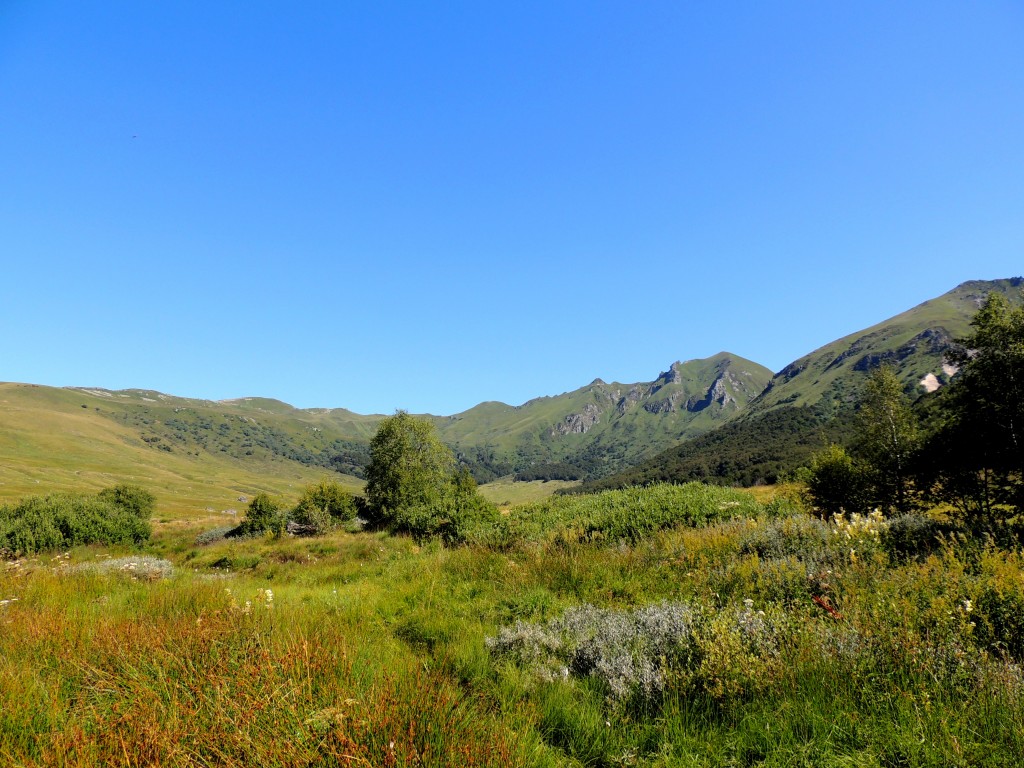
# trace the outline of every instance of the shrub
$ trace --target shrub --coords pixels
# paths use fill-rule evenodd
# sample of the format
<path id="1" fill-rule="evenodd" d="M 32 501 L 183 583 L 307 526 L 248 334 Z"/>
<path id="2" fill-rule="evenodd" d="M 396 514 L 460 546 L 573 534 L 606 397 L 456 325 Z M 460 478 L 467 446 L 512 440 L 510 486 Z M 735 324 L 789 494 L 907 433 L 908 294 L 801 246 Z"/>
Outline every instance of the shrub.
<path id="1" fill-rule="evenodd" d="M 121 484 L 99 491 L 98 498 L 111 503 L 127 511 L 144 520 L 148 520 L 155 511 L 156 499 L 154 495 L 140 486 L 129 484 Z"/>
<path id="2" fill-rule="evenodd" d="M 698 483 L 690 483 L 682 486 L 664 484 L 610 491 L 585 495 L 559 496 L 517 508 L 512 515 L 502 519 L 501 533 L 507 544 L 518 541 L 553 539 L 637 543 L 656 531 L 680 525 L 701 526 L 720 520 L 755 516 L 762 508 L 749 493 Z"/>
<path id="3" fill-rule="evenodd" d="M 277 538 L 283 533 L 286 522 L 285 516 L 282 512 L 279 504 L 265 493 L 258 493 L 249 503 L 245 517 L 236 530 L 236 535 L 249 536 L 255 536 L 270 532 Z"/>
<path id="4" fill-rule="evenodd" d="M 27 555 L 88 544 L 140 544 L 150 538 L 151 528 L 147 518 L 142 517 L 151 502 L 139 504 L 115 503 L 111 498 L 117 496 L 116 489 L 106 489 L 95 497 L 65 493 L 53 494 L 43 497 L 30 497 L 13 506 L 0 506 L 0 550 L 6 550 L 12 555 Z M 147 496 L 152 499 L 147 492 L 137 489 Z M 138 494 L 135 500 L 146 498 Z"/>
<path id="5" fill-rule="evenodd" d="M 334 480 L 324 479 L 318 483 L 306 487 L 295 508 L 288 518 L 301 526 L 307 527 L 317 534 L 325 533 L 341 523 L 355 519 L 357 512 L 356 501 L 352 494 Z"/>
<path id="6" fill-rule="evenodd" d="M 754 611 L 752 600 L 745 600 L 742 607 L 716 612 L 696 609 L 687 604 L 665 602 L 628 611 L 605 610 L 586 604 L 569 609 L 562 616 L 542 624 L 519 622 L 485 641 L 493 657 L 515 664 L 546 681 L 588 678 L 599 680 L 615 704 L 633 700 L 655 704 L 670 686 L 697 690 L 718 699 L 732 698 L 764 689 L 782 673 L 781 646 L 787 622 L 781 612 Z"/>
<path id="7" fill-rule="evenodd" d="M 866 471 L 839 445 L 834 444 L 813 457 L 808 484 L 808 492 L 814 506 L 827 516 L 844 512 L 860 511 L 866 504 Z"/>
<path id="8" fill-rule="evenodd" d="M 774 611 L 754 610 L 753 600 L 746 599 L 743 607 L 721 612 L 711 618 L 698 633 L 699 664 L 692 672 L 692 685 L 719 700 L 740 698 L 765 690 L 778 678 L 782 671 L 781 649 L 786 623 L 784 614 Z"/>
<path id="9" fill-rule="evenodd" d="M 198 534 L 194 542 L 196 546 L 205 546 L 223 540 L 236 531 L 236 526 L 221 526 L 216 528 L 208 530 Z"/>
<path id="10" fill-rule="evenodd" d="M 694 649 L 694 633 L 695 615 L 688 605 L 677 603 L 662 603 L 627 612 L 607 610 L 586 604 L 569 609 L 560 617 L 541 624 L 518 622 L 511 628 L 503 628 L 496 637 L 487 638 L 486 642 L 493 655 L 524 667 L 542 679 L 550 681 L 575 677 L 593 677 L 603 682 L 612 700 L 623 701 L 637 697 L 648 701 L 663 694 L 668 666 L 687 666 Z"/>
<path id="11" fill-rule="evenodd" d="M 822 521 L 805 514 L 797 514 L 768 521 L 750 529 L 741 539 L 740 552 L 746 554 L 756 553 L 762 559 L 774 559 L 794 556 L 802 560 L 810 560 L 815 558 L 828 548 L 832 537 L 829 526 Z"/>
<path id="12" fill-rule="evenodd" d="M 946 528 L 930 517 L 919 513 L 908 513 L 891 519 L 888 526 L 881 535 L 883 547 L 892 560 L 899 561 L 924 557 L 936 551 L 941 545 L 941 538 Z"/>
<path id="13" fill-rule="evenodd" d="M 452 488 L 443 493 L 436 501 L 403 508 L 394 515 L 393 524 L 397 529 L 410 533 L 418 540 L 438 538 L 450 545 L 489 540 L 500 517 L 497 508 L 475 491 L 467 492 Z"/>

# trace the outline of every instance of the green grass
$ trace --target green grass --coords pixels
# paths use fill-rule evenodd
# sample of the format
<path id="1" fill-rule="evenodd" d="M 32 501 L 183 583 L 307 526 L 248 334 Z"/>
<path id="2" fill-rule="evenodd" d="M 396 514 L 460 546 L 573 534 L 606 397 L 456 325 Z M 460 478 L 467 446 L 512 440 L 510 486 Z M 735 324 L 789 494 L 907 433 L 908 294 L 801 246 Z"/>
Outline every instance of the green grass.
<path id="1" fill-rule="evenodd" d="M 494 481 L 479 486 L 479 492 L 487 499 L 493 503 L 505 508 L 542 500 L 551 496 L 560 490 L 573 488 L 579 484 L 576 482 L 559 480 L 519 482 L 513 481 L 509 475 Z"/>
<path id="2" fill-rule="evenodd" d="M 0 765 L 458 765 L 546 766 L 909 765 L 1015 766 L 1024 756 L 1024 679 L 1015 659 L 997 651 L 1023 639 L 1017 616 L 1024 597 L 1024 556 L 968 542 L 918 559 L 889 560 L 884 536 L 847 540 L 841 529 L 816 538 L 784 506 L 767 509 L 743 493 L 692 486 L 542 502 L 509 513 L 521 519 L 520 535 L 499 550 L 480 546 L 448 548 L 379 533 L 333 533 L 326 537 L 234 540 L 196 547 L 192 531 L 161 524 L 145 550 L 81 547 L 64 556 L 0 565 L 0 667 Z M 600 673 L 545 680 L 531 665 L 492 655 L 485 641 L 505 628 L 543 626 L 582 605 L 622 614 L 664 601 L 688 605 L 705 617 L 693 655 L 672 663 L 663 694 L 650 699 L 612 699 Z M 133 571 L 83 568 L 111 556 L 164 556 L 176 565 L 170 578 L 132 576 Z M 747 610 L 770 615 L 780 642 L 748 645 L 729 618 Z M 568 532 L 636 524 L 619 513 L 631 509 L 650 524 L 642 535 L 568 536 Z M 788 537 L 786 546 L 750 546 Z"/>

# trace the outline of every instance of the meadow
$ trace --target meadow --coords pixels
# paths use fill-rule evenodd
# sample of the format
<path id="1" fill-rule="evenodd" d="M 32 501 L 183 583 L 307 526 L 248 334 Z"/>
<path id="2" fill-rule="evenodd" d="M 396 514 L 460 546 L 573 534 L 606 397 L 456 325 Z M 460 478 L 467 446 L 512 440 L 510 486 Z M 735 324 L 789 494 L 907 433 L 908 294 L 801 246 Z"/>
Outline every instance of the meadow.
<path id="1" fill-rule="evenodd" d="M 157 526 L 145 545 L 86 546 L 0 563 L 0 765 L 351 766 L 726 766 L 1017 766 L 1024 757 L 1024 551 L 972 536 L 920 514 L 884 520 L 880 515 L 822 520 L 808 513 L 796 488 L 758 494 L 692 484 L 542 500 L 513 507 L 502 515 L 498 533 L 458 547 L 375 531 L 337 530 L 324 536 L 195 541 L 209 524 Z"/>

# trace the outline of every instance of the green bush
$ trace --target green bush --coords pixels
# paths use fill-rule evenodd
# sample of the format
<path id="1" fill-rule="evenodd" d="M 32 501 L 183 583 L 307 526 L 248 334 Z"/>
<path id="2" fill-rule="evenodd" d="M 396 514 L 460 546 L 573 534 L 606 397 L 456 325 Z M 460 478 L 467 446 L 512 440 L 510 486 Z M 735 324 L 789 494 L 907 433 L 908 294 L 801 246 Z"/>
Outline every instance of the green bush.
<path id="1" fill-rule="evenodd" d="M 808 491 L 814 507 L 827 516 L 842 513 L 862 512 L 866 507 L 867 499 L 866 491 L 867 483 L 865 470 L 839 445 L 834 444 L 813 457 L 808 484 Z"/>
<path id="2" fill-rule="evenodd" d="M 827 523 L 805 514 L 797 514 L 761 523 L 743 536 L 740 546 L 740 552 L 746 554 L 755 553 L 763 559 L 775 559 L 793 556 L 805 561 L 817 559 L 828 549 L 833 537 L 832 532 Z"/>
<path id="3" fill-rule="evenodd" d="M 921 513 L 910 513 L 892 518 L 882 534 L 882 546 L 893 561 L 924 557 L 938 550 L 941 545 L 942 535 L 947 529 L 935 520 Z"/>
<path id="4" fill-rule="evenodd" d="M 453 488 L 447 491 L 436 501 L 403 508 L 395 514 L 393 523 L 397 529 L 410 533 L 418 540 L 439 538 L 447 544 L 459 544 L 473 542 L 482 543 L 490 539 L 500 517 L 496 507 L 476 492 L 466 493 Z"/>
<path id="5" fill-rule="evenodd" d="M 141 493 L 120 494 L 117 488 L 102 490 L 96 498 L 79 494 L 58 493 L 42 497 L 30 497 L 13 506 L 0 506 L 0 549 L 15 557 L 95 543 L 104 544 L 141 544 L 151 536 L 151 527 L 148 521 L 148 513 L 152 511 L 153 503 L 151 495 L 137 487 L 119 486 L 118 488 L 134 488 Z M 124 503 L 119 503 L 116 498 L 124 499 Z"/>
<path id="6" fill-rule="evenodd" d="M 130 484 L 120 484 L 113 487 L 105 489 L 99 492 L 98 497 L 102 500 L 107 501 L 133 514 L 143 520 L 149 520 L 155 511 L 156 503 L 156 497 L 147 490 L 139 486 Z"/>
<path id="7" fill-rule="evenodd" d="M 295 508 L 289 515 L 290 520 L 313 530 L 317 534 L 325 533 L 340 524 L 355 519 L 357 512 L 356 501 L 352 494 L 334 480 L 324 479 L 317 483 L 306 487 Z"/>
<path id="8" fill-rule="evenodd" d="M 257 536 L 269 532 L 279 537 L 284 531 L 286 523 L 286 518 L 278 503 L 265 493 L 259 493 L 249 503 L 245 517 L 236 530 L 236 535 L 245 536 Z"/>

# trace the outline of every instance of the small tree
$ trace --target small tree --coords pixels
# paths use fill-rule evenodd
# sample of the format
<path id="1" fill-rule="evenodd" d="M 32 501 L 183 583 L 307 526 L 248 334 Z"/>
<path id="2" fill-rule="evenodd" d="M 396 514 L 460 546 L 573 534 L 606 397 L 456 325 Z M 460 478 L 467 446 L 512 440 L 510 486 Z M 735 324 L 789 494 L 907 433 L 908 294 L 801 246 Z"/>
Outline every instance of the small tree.
<path id="1" fill-rule="evenodd" d="M 440 440 L 432 423 L 399 411 L 382 422 L 370 445 L 371 461 L 366 471 L 367 483 L 365 493 L 367 511 L 373 521 L 409 533 L 418 538 L 441 538 L 447 543 L 461 543 L 498 518 L 496 507 L 479 495 L 475 481 L 465 467 L 458 468 L 453 453 Z"/>
<path id="2" fill-rule="evenodd" d="M 261 492 L 254 497 L 249 503 L 245 517 L 238 528 L 238 533 L 242 535 L 259 535 L 269 531 L 276 537 L 280 537 L 284 530 L 286 521 L 279 504 L 268 495 Z"/>
<path id="3" fill-rule="evenodd" d="M 808 492 L 815 508 L 826 515 L 831 515 L 847 512 L 862 512 L 866 506 L 865 493 L 865 471 L 841 446 L 833 444 L 813 457 L 808 480 Z"/>
<path id="4" fill-rule="evenodd" d="M 382 421 L 370 444 L 370 462 L 366 469 L 366 482 L 365 494 L 368 512 L 375 522 L 389 522 L 401 510 L 412 506 L 429 505 L 438 500 L 446 486 L 451 484 L 456 464 L 451 450 L 441 442 L 432 423 L 424 419 L 414 417 L 401 410 Z"/>
<path id="5" fill-rule="evenodd" d="M 917 423 L 902 385 L 891 367 L 883 365 L 869 374 L 858 408 L 856 452 L 870 467 L 871 502 L 904 513 L 911 509 L 910 461 L 919 444 Z"/>

